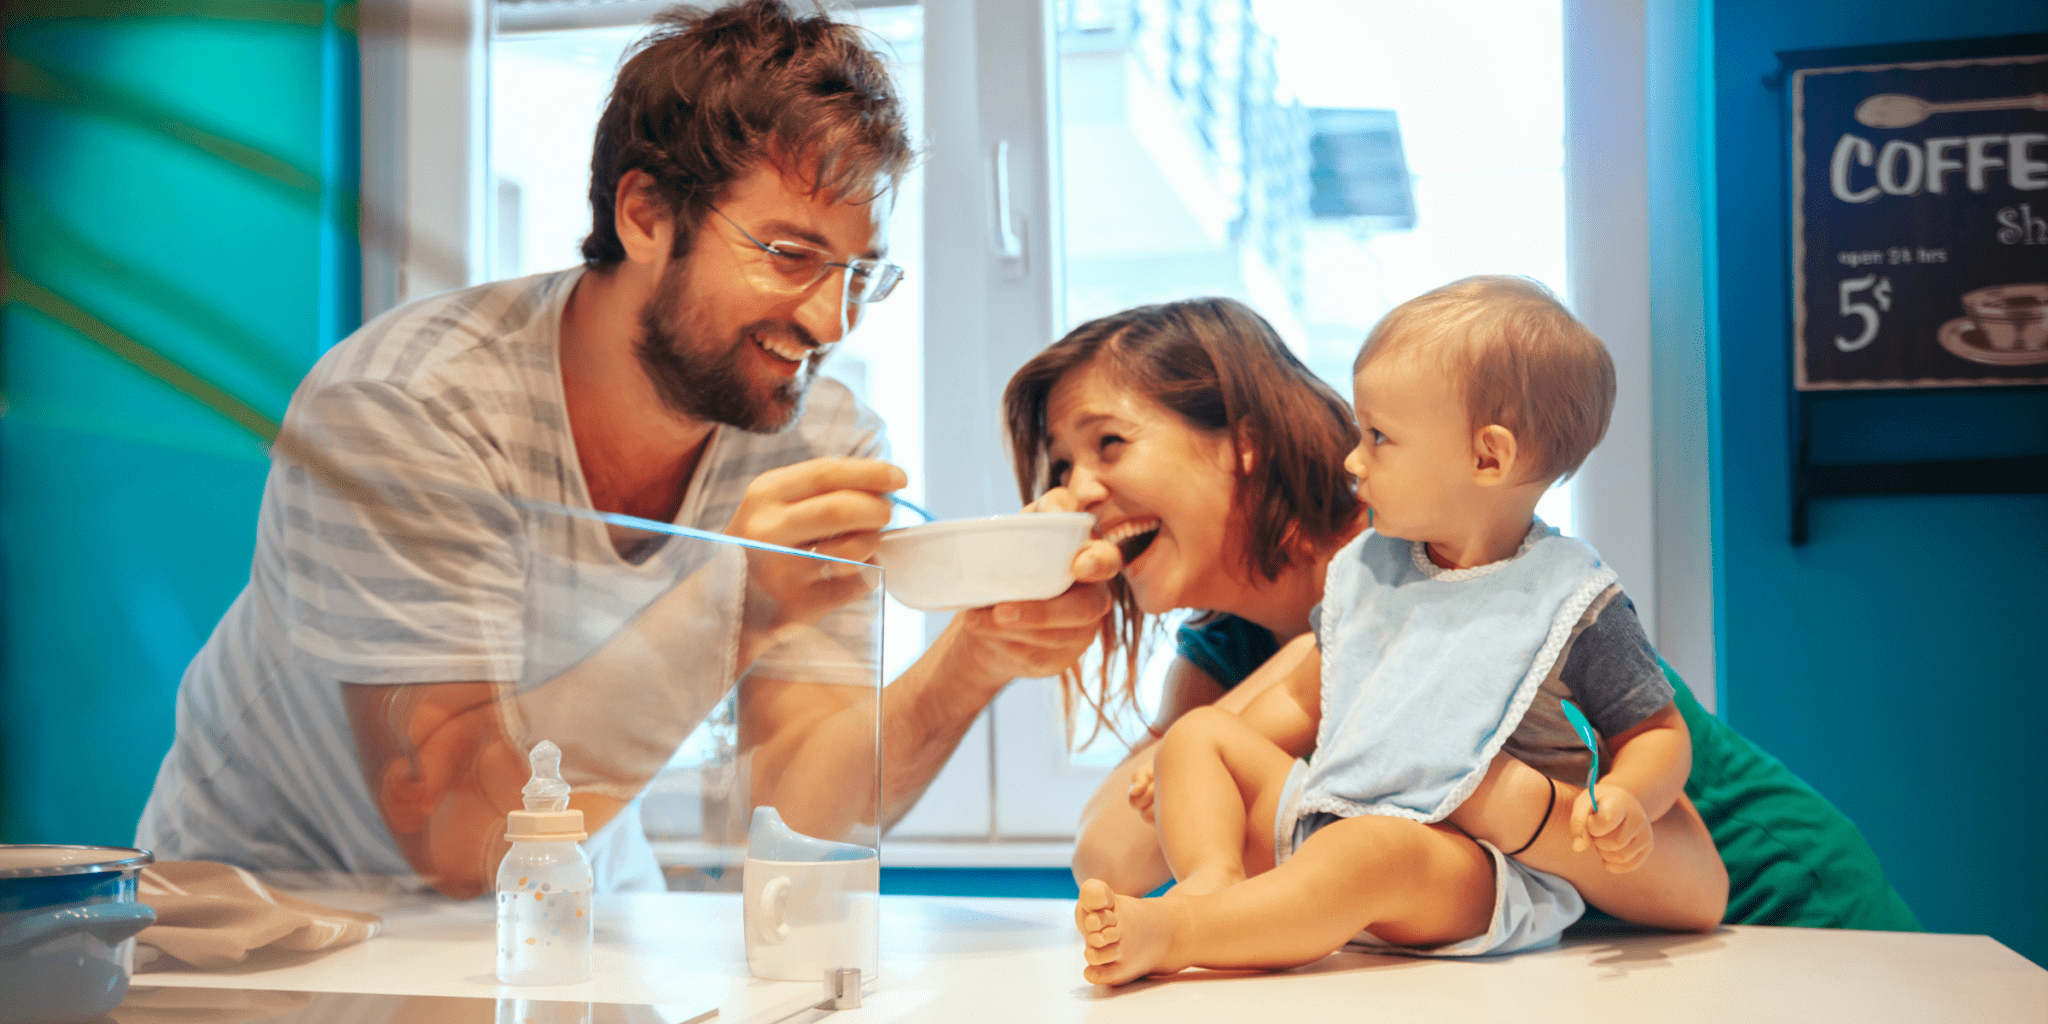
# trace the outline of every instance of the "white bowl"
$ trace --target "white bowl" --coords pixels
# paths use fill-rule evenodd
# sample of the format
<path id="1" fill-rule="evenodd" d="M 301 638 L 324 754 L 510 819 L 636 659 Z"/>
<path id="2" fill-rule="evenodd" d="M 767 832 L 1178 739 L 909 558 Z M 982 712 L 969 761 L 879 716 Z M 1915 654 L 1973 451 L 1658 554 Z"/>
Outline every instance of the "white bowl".
<path id="1" fill-rule="evenodd" d="M 884 570 L 887 590 L 902 604 L 923 611 L 951 611 L 1014 601 L 1041 600 L 1059 595 L 1073 583 L 1071 564 L 1075 553 L 1089 541 L 1095 519 L 1082 512 L 1044 512 L 936 522 L 882 532 L 876 560 Z"/>

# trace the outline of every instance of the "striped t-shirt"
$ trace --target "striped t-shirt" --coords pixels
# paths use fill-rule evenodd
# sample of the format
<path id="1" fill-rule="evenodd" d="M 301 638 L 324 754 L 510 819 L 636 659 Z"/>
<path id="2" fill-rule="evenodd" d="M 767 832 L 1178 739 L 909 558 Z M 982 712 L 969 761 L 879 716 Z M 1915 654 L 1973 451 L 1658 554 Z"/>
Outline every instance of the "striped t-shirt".
<path id="1" fill-rule="evenodd" d="M 679 538 L 623 559 L 601 522 L 543 511 L 545 505 L 592 508 L 566 415 L 557 356 L 560 319 L 580 269 L 473 287 L 415 302 L 377 318 L 322 357 L 293 395 L 283 429 L 324 462 L 322 476 L 282 456 L 273 461 L 262 500 L 251 579 L 188 668 L 178 694 L 175 738 L 138 826 L 137 843 L 165 859 L 218 860 L 258 870 L 386 878 L 417 885 L 366 787 L 341 695 L 342 685 L 487 681 L 520 694 L 527 743 L 554 729 L 616 728 L 619 748 L 649 747 L 659 760 L 721 700 L 732 684 L 730 659 L 708 651 L 674 679 L 609 679 L 607 693 L 573 699 L 545 687 L 623 631 L 657 596 L 695 586 L 706 593 L 702 624 L 710 644 L 733 622 L 741 573 L 713 571 L 745 564 L 731 548 Z M 836 381 L 819 379 L 796 426 L 775 435 L 717 426 L 673 522 L 715 532 L 727 526 L 752 478 L 769 469 L 826 456 L 883 457 L 881 422 Z M 586 843 L 601 888 L 660 887 L 635 802 Z M 871 607 L 857 602 L 819 624 L 836 654 L 867 665 L 876 659 Z M 366 488 L 347 501 L 328 485 L 337 469 Z M 773 676 L 777 656 L 804 662 L 807 654 L 770 652 L 753 669 Z"/>

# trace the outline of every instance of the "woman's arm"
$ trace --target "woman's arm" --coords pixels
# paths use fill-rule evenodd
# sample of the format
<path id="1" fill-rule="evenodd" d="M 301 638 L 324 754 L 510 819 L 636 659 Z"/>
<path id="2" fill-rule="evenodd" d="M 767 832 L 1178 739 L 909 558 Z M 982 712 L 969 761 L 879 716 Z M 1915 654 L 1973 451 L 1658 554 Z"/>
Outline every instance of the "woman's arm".
<path id="1" fill-rule="evenodd" d="M 1111 772 L 1083 809 L 1071 866 L 1077 882 L 1098 878 L 1122 895 L 1143 895 L 1172 880 L 1154 830 L 1129 804 L 1128 793 L 1137 768 L 1150 765 L 1156 753 L 1156 741 L 1149 737 L 1135 748 L 1133 754 Z M 1242 713 L 1261 693 L 1292 676 L 1315 651 L 1312 636 L 1304 635 L 1290 642 L 1237 686 L 1227 691 L 1214 679 L 1186 659 L 1177 657 L 1169 672 L 1162 707 L 1151 733 L 1156 737 L 1190 709 L 1211 704 L 1234 713 Z"/>
<path id="2" fill-rule="evenodd" d="M 1497 756 L 1479 788 L 1450 816 L 1450 822 L 1476 838 L 1486 840 L 1528 866 L 1558 875 L 1573 884 L 1591 905 L 1626 921 L 1673 930 L 1706 931 L 1717 926 L 1725 912 L 1729 888 L 1727 872 L 1704 821 L 1688 799 L 1680 794 L 1667 812 L 1653 821 L 1654 849 L 1638 870 L 1622 873 L 1610 872 L 1596 849 L 1575 850 L 1571 829 L 1572 808 L 1582 788 L 1554 781 L 1505 753 Z"/>
<path id="3" fill-rule="evenodd" d="M 1221 685 L 1187 659 L 1178 656 L 1169 670 L 1161 711 L 1149 734 L 1134 747 L 1132 754 L 1112 770 L 1082 809 L 1071 867 L 1077 884 L 1091 878 L 1101 879 L 1119 894 L 1143 896 L 1172 879 L 1153 827 L 1130 804 L 1128 796 L 1135 771 L 1152 764 L 1157 751 L 1157 737 L 1186 711 L 1215 702 L 1226 693 Z"/>

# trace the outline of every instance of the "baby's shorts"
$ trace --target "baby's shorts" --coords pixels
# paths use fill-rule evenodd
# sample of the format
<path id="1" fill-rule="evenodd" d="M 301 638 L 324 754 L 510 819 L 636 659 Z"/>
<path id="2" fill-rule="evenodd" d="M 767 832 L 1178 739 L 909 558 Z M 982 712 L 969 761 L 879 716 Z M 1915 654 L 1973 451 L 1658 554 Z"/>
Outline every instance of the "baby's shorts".
<path id="1" fill-rule="evenodd" d="M 1584 901 L 1572 885 L 1560 877 L 1527 866 L 1512 859 L 1485 840 L 1473 840 L 1490 855 L 1494 868 L 1495 906 L 1487 930 L 1478 936 L 1436 947 L 1422 948 L 1393 944 L 1361 929 L 1344 947 L 1350 951 L 1438 957 L 1464 957 L 1507 954 L 1556 944 L 1564 929 L 1579 919 L 1585 911 Z M 1306 763 L 1298 760 L 1286 781 L 1275 822 L 1275 864 L 1284 864 L 1310 835 L 1342 817 L 1328 812 L 1301 813 L 1299 805 Z"/>

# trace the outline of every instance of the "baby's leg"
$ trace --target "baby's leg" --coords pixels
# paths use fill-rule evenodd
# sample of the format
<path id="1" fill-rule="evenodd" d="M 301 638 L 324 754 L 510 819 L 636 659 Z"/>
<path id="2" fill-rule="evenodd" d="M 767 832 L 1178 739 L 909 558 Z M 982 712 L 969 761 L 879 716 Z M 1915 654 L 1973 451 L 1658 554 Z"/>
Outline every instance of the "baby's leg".
<path id="1" fill-rule="evenodd" d="M 1279 798 L 1295 759 L 1233 714 L 1207 706 L 1191 711 L 1176 721 L 1162 741 L 1156 762 L 1155 815 L 1160 841 L 1180 895 L 1216 892 L 1273 866 L 1273 824 Z"/>
<path id="2" fill-rule="evenodd" d="M 1572 851 L 1571 810 L 1582 788 L 1558 781 L 1552 802 L 1552 780 L 1505 754 L 1497 757 L 1481 787 L 1449 818 L 1454 824 L 1510 853 L 1530 844 L 1513 857 L 1524 864 L 1557 875 L 1572 883 L 1590 904 L 1623 920 L 1672 930 L 1707 931 L 1719 924 L 1725 911 L 1728 889 L 1727 870 L 1699 813 L 1683 795 L 1667 813 L 1653 823 L 1653 849 L 1641 867 L 1630 873 L 1610 873 L 1595 848 Z"/>
<path id="3" fill-rule="evenodd" d="M 1111 986 L 1193 966 L 1226 969 L 1285 969 L 1314 961 L 1336 950 L 1364 927 L 1390 942 L 1427 947 L 1471 937 L 1487 929 L 1494 903 L 1492 860 L 1484 850 L 1454 829 L 1383 816 L 1367 816 L 1336 821 L 1313 834 L 1287 863 L 1215 893 L 1147 899 L 1117 895 L 1096 879 L 1083 884 L 1076 920 L 1088 939 L 1086 980 Z"/>

